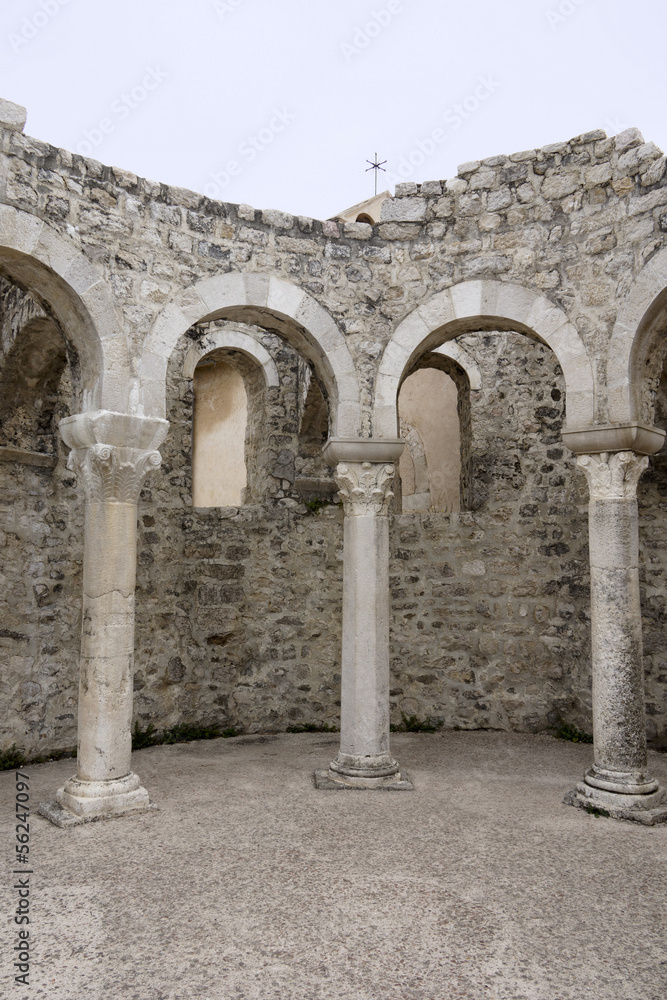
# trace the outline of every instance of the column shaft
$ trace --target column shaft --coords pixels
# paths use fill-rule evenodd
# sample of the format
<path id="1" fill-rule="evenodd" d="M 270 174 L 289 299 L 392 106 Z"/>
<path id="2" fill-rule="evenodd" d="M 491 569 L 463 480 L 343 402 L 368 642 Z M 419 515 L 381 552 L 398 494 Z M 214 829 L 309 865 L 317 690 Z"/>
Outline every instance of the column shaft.
<path id="1" fill-rule="evenodd" d="M 137 500 L 147 472 L 160 466 L 160 454 L 155 448 L 164 439 L 168 426 L 166 421 L 100 411 L 68 418 L 60 424 L 62 436 L 71 449 L 67 464 L 84 485 L 86 495 L 81 648 L 79 694 L 77 772 L 56 794 L 55 800 L 40 804 L 40 812 L 60 827 L 149 808 L 148 794 L 131 770 L 131 732 L 133 683 Z"/>
<path id="2" fill-rule="evenodd" d="M 395 474 L 394 465 L 387 462 L 339 462 L 336 473 L 345 514 L 343 589 L 341 700 L 341 737 L 339 753 L 326 772 L 316 772 L 317 787 L 388 788 L 400 789 L 413 787 L 400 773 L 398 763 L 391 757 L 389 743 L 390 719 L 389 702 L 389 504 L 393 495 L 390 488 Z M 356 445 L 363 455 L 364 442 Z"/>
<path id="3" fill-rule="evenodd" d="M 388 575 L 389 547 L 389 528 L 387 515 L 376 516 L 373 512 L 359 516 L 346 516 L 344 524 L 344 556 L 341 717 L 341 745 L 338 759 L 357 769 L 379 768 L 395 774 L 399 767 L 389 756 L 389 584 Z"/>
<path id="4" fill-rule="evenodd" d="M 122 777 L 130 773 L 134 643 L 134 603 L 136 568 L 136 503 L 107 503 L 90 500 L 86 505 L 83 581 L 83 610 L 79 694 L 79 735 L 77 769 L 78 779 L 90 781 Z"/>
<path id="5" fill-rule="evenodd" d="M 638 515 L 636 498 L 592 498 L 589 504 L 589 541 L 591 584 L 591 623 L 593 682 L 593 716 L 595 764 L 586 781 L 611 790 L 640 793 L 655 790 L 657 782 L 647 782 L 647 762 L 642 647 L 642 633 L 638 565 Z"/>

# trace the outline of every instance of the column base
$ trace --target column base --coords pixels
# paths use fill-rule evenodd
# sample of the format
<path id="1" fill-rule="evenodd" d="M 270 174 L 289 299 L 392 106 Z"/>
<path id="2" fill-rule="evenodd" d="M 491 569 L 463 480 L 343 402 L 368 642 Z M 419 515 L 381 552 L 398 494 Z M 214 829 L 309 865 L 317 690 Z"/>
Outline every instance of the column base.
<path id="1" fill-rule="evenodd" d="M 56 826 L 66 828 L 86 823 L 145 811 L 156 808 L 150 801 L 147 790 L 140 785 L 139 777 L 135 774 L 131 773 L 122 778 L 105 781 L 82 781 L 75 777 L 69 779 L 63 787 L 56 792 L 55 799 L 40 804 L 37 811 Z"/>
<path id="2" fill-rule="evenodd" d="M 407 774 L 397 771 L 392 774 L 379 777 L 354 776 L 329 769 L 327 770 L 319 770 L 314 773 L 315 788 L 322 790 L 355 789 L 381 789 L 390 791 L 407 790 L 414 790 L 414 786 Z"/>
<path id="3" fill-rule="evenodd" d="M 376 755 L 354 755 L 346 753 L 341 750 L 331 763 L 328 770 L 315 771 L 315 788 L 329 790 L 343 788 L 362 789 L 413 790 L 413 785 L 405 774 L 401 775 L 397 761 L 387 752 Z"/>
<path id="4" fill-rule="evenodd" d="M 601 789 L 590 785 L 583 781 L 578 784 L 574 790 L 567 793 L 564 798 L 564 803 L 584 809 L 590 813 L 617 819 L 629 820 L 652 826 L 667 821 L 667 794 L 665 789 L 658 787 L 656 791 L 646 794 L 627 794 Z"/>

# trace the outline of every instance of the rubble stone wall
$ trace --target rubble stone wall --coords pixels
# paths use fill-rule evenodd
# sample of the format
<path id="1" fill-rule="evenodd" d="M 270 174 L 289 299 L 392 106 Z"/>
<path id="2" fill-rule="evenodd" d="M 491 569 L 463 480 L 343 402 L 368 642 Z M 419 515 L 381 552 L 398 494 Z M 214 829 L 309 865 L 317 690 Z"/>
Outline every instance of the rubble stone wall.
<path id="1" fill-rule="evenodd" d="M 468 280 L 487 279 L 520 285 L 561 309 L 580 336 L 595 379 L 597 422 L 609 419 L 609 346 L 619 310 L 667 244 L 666 157 L 633 128 L 612 139 L 597 131 L 539 149 L 462 165 L 455 179 L 400 185 L 377 226 L 317 220 L 217 202 L 58 149 L 0 126 L 0 291 L 3 373 L 30 331 L 56 330 L 67 347 L 46 409 L 25 379 L 21 409 L 3 415 L 0 444 L 53 454 L 56 467 L 1 461 L 0 742 L 33 752 L 74 745 L 81 599 L 82 494 L 55 433 L 56 421 L 102 391 L 118 393 L 118 408 L 140 406 L 143 347 L 162 314 L 178 300 L 200 316 L 173 347 L 164 388 L 170 433 L 162 449 L 163 465 L 143 489 L 139 509 L 135 715 L 141 725 L 213 721 L 250 730 L 281 729 L 295 722 L 335 722 L 338 714 L 342 564 L 342 508 L 310 502 L 332 499 L 332 478 L 317 452 L 330 399 L 325 369 L 314 348 L 308 364 L 302 349 L 310 334 L 284 314 L 243 306 L 224 318 L 261 343 L 278 367 L 280 386 L 264 387 L 246 357 L 224 354 L 243 373 L 249 397 L 249 502 L 237 508 L 194 510 L 191 499 L 192 386 L 183 373 L 185 354 L 214 326 L 195 287 L 204 279 L 236 273 L 249 281 L 277 277 L 312 297 L 334 321 L 354 362 L 362 409 L 360 433 L 370 436 L 376 374 L 384 349 L 401 320 L 436 294 Z M 590 675 L 586 487 L 560 437 L 567 405 L 566 385 L 557 360 L 536 330 L 519 332 L 501 317 L 485 316 L 442 336 L 455 336 L 481 370 L 482 387 L 458 402 L 462 418 L 463 508 L 460 513 L 392 515 L 392 712 L 463 727 L 541 729 L 564 719 L 590 729 Z M 664 656 L 667 464 L 661 453 L 640 482 L 641 570 L 649 737 L 667 734 L 667 662 Z M 90 307 L 109 296 L 105 370 L 96 370 L 80 314 L 62 305 L 65 285 L 80 286 L 91 286 Z M 652 329 L 639 418 L 651 422 L 663 364 L 664 330 Z M 45 265 L 25 264 L 39 240 Z"/>

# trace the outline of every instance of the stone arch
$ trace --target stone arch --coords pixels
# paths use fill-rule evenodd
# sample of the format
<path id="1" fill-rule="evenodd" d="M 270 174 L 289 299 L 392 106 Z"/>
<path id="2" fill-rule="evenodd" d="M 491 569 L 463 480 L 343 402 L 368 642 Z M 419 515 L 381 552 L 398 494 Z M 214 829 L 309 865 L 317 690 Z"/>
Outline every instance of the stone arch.
<path id="1" fill-rule="evenodd" d="M 113 300 L 103 273 L 76 246 L 69 238 L 61 235 L 39 218 L 7 205 L 0 205 L 0 272 L 29 294 L 53 316 L 66 336 L 71 339 L 80 360 L 83 395 L 82 410 L 102 408 L 123 412 L 130 411 L 135 398 L 125 338 L 119 331 Z"/>
<path id="2" fill-rule="evenodd" d="M 656 333 L 660 328 L 664 329 L 664 322 L 667 317 L 667 247 L 657 252 L 644 267 L 633 282 L 631 290 L 620 308 L 609 348 L 607 371 L 609 422 L 617 423 L 651 422 L 652 416 L 644 388 L 647 376 L 646 363 L 655 344 Z"/>
<path id="3" fill-rule="evenodd" d="M 141 398 L 145 414 L 163 417 L 165 410 L 165 381 L 167 361 L 180 337 L 194 324 L 226 319 L 266 326 L 268 320 L 272 329 L 276 330 L 314 366 L 328 394 L 332 436 L 356 437 L 362 431 L 358 381 L 353 361 L 344 338 L 331 316 L 311 295 L 292 283 L 270 274 L 229 272 L 204 279 L 184 290 L 162 310 L 146 341 L 140 364 Z"/>
<path id="4" fill-rule="evenodd" d="M 269 353 L 262 345 L 246 334 L 236 331 L 214 331 L 206 335 L 203 341 L 190 348 L 184 360 L 183 367 L 183 373 L 186 378 L 192 378 L 197 364 L 202 358 L 216 350 L 227 349 L 238 351 L 256 362 L 262 373 L 267 388 L 279 386 L 279 377 L 277 368 Z"/>
<path id="5" fill-rule="evenodd" d="M 420 356 L 462 333 L 489 330 L 517 331 L 536 338 L 552 349 L 562 368 L 566 382 L 568 431 L 592 426 L 595 416 L 595 395 L 592 368 L 579 334 L 562 310 L 541 293 L 524 286 L 492 280 L 475 280 L 460 283 L 432 296 L 411 312 L 399 323 L 383 353 L 376 382 L 373 422 L 373 435 L 380 437 L 394 437 L 397 432 L 397 397 L 402 379 Z"/>
<path id="6" fill-rule="evenodd" d="M 469 390 L 476 391 L 481 388 L 481 373 L 478 365 L 474 358 L 458 344 L 455 340 L 451 340 L 436 349 L 431 353 L 452 359 L 464 371 L 468 378 L 469 386 Z"/>

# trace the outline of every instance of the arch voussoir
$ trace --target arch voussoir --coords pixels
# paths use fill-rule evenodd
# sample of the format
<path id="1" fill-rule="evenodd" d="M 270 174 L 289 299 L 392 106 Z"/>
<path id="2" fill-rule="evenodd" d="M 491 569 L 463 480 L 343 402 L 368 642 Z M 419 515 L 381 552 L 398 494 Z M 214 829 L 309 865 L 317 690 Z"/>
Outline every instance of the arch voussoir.
<path id="1" fill-rule="evenodd" d="M 146 413 L 163 417 L 165 410 L 165 385 L 167 362 L 181 336 L 195 323 L 224 319 L 243 321 L 245 312 L 249 322 L 278 321 L 293 346 L 312 362 L 328 393 L 331 410 L 332 434 L 339 436 L 358 436 L 361 426 L 360 395 L 356 369 L 345 339 L 330 315 L 307 291 L 277 276 L 260 273 L 228 272 L 206 278 L 184 290 L 161 311 L 145 343 L 139 366 L 142 404 Z"/>
<path id="2" fill-rule="evenodd" d="M 8 275 L 48 309 L 77 350 L 81 367 L 84 409 L 105 409 L 124 412 L 130 409 L 135 395 L 126 339 L 121 330 L 109 284 L 102 270 L 89 259 L 70 238 L 59 233 L 43 220 L 9 205 L 0 205 L 0 261 Z"/>
<path id="3" fill-rule="evenodd" d="M 394 436 L 397 426 L 397 401 L 400 384 L 412 364 L 425 352 L 432 350 L 463 332 L 477 328 L 515 330 L 534 336 L 553 350 L 562 368 L 566 385 L 568 430 L 592 425 L 595 418 L 595 394 L 592 367 L 584 345 L 576 329 L 563 311 L 543 294 L 528 287 L 486 279 L 462 282 L 432 296 L 409 313 L 397 326 L 383 353 L 376 382 L 373 421 L 374 434 L 381 436 Z"/>
<path id="4" fill-rule="evenodd" d="M 633 283 L 630 293 L 620 307 L 610 343 L 607 364 L 608 405 L 610 422 L 623 424 L 645 419 L 650 415 L 642 412 L 642 383 L 644 376 L 642 361 L 652 338 L 651 323 L 652 315 L 667 294 L 667 248 L 660 251 L 646 264 Z"/>

